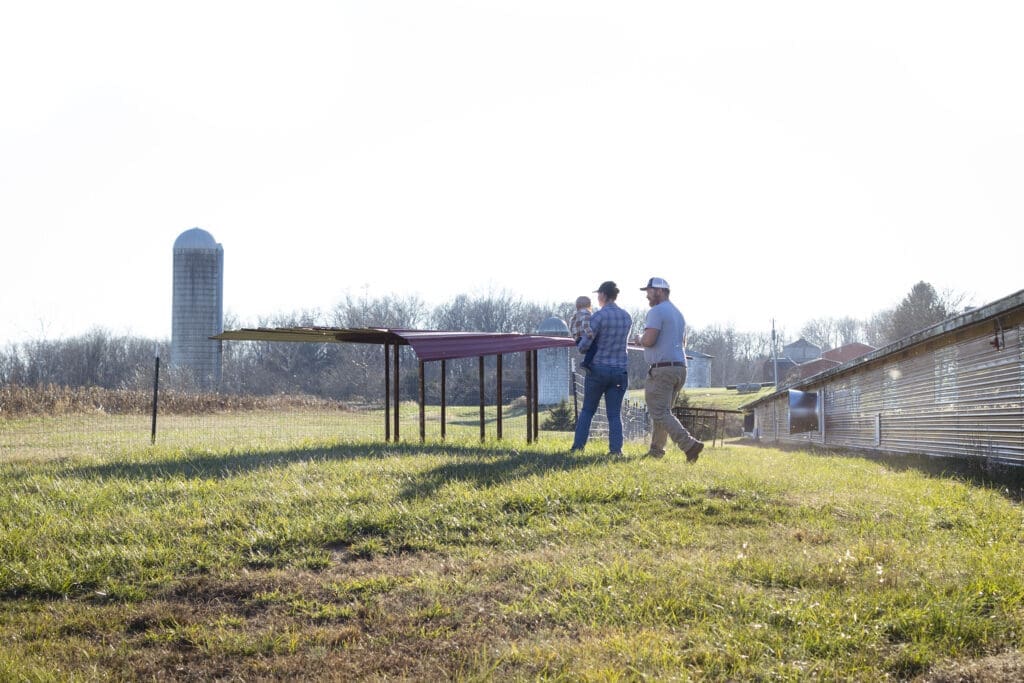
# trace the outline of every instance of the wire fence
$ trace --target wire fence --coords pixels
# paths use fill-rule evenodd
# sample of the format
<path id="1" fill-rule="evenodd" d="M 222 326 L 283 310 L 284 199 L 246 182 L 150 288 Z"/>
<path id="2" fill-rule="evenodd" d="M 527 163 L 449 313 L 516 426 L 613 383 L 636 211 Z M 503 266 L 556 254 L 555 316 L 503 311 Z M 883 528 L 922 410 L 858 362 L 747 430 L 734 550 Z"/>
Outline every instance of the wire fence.
<path id="1" fill-rule="evenodd" d="M 305 394 L 300 386 L 278 386 L 278 392 L 268 396 L 234 378 L 228 391 L 203 391 L 171 373 L 161 373 L 158 365 L 138 368 L 134 382 L 121 389 L 73 388 L 50 385 L 41 387 L 0 386 L 0 461 L 9 457 L 46 459 L 123 451 L 131 453 L 150 446 L 173 449 L 275 449 L 370 440 L 410 442 L 444 440 L 526 439 L 527 431 L 525 388 L 515 381 L 498 382 L 490 371 L 479 380 L 476 396 L 464 391 L 455 404 L 442 405 L 439 372 L 430 368 L 426 371 L 424 401 L 421 409 L 416 375 L 406 377 L 390 390 L 398 394 L 396 419 L 395 395 L 386 396 L 384 381 L 362 387 L 359 396 L 341 399 Z M 623 407 L 624 436 L 628 440 L 646 439 L 651 431 L 649 417 L 644 402 L 627 398 Z M 541 406 L 538 441 L 571 440 L 573 424 L 546 425 L 557 406 Z M 566 404 L 575 417 L 583 398 L 583 374 L 570 371 Z M 478 359 L 449 362 L 448 375 L 479 375 Z M 602 403 L 591 425 L 591 435 L 599 438 L 608 434 L 607 414 Z"/>
<path id="2" fill-rule="evenodd" d="M 268 394 L 264 383 L 248 385 L 245 374 L 226 374 L 219 391 L 203 391 L 185 376 L 161 370 L 160 365 L 136 368 L 132 380 L 120 389 L 85 388 L 0 386 L 0 457 L 48 458 L 128 451 L 155 445 L 169 449 L 272 449 L 367 440 L 388 441 L 520 439 L 527 436 L 525 386 L 520 369 L 506 365 L 503 381 L 499 380 L 491 357 L 485 373 L 479 358 L 451 359 L 443 371 L 435 364 L 427 364 L 421 377 L 412 357 L 403 364 L 405 373 L 395 385 L 386 388 L 381 367 L 375 374 L 372 362 L 366 367 L 367 380 L 353 392 L 351 383 L 335 382 L 344 398 L 310 394 L 298 381 L 290 385 L 286 375 L 274 377 L 274 393 Z M 566 422 L 555 420 L 559 405 L 541 405 L 539 438 L 569 440 L 583 401 L 585 376 L 575 367 L 579 358 L 569 357 L 568 388 L 560 415 L 572 418 Z M 639 387 L 644 379 L 631 364 L 631 385 L 622 410 L 624 437 L 629 441 L 644 440 L 650 436 L 650 418 Z M 602 438 L 608 434 L 607 414 L 602 401 L 591 425 L 591 437 Z M 442 402 L 445 378 L 450 387 Z"/>
<path id="3" fill-rule="evenodd" d="M 627 397 L 623 403 L 621 414 L 623 425 L 623 436 L 626 441 L 644 440 L 650 437 L 651 429 L 650 417 L 645 402 Z M 590 437 L 598 437 L 607 436 L 609 431 L 607 413 L 603 400 L 599 405 L 590 427 Z M 584 391 L 585 377 L 582 371 L 576 370 L 571 374 L 573 407 L 576 415 L 582 408 Z"/>
<path id="4" fill-rule="evenodd" d="M 527 434 L 526 403 L 521 387 L 510 381 L 501 387 L 489 376 L 483 383 L 483 407 L 478 393 L 472 405 L 463 397 L 456 405 L 443 405 L 435 383 L 429 383 L 421 410 L 417 383 L 403 381 L 386 396 L 384 385 L 364 388 L 359 396 L 343 400 L 307 395 L 298 387 L 271 395 L 260 395 L 235 382 L 231 392 L 203 392 L 171 378 L 159 378 L 159 367 L 133 386 L 114 390 L 95 387 L 71 388 L 51 385 L 39 387 L 0 386 L 0 461 L 13 457 L 43 459 L 136 450 L 147 447 L 190 449 L 221 448 L 270 449 L 371 440 L 384 441 L 525 439 Z M 541 440 L 572 438 L 562 432 L 542 431 L 535 436 Z"/>

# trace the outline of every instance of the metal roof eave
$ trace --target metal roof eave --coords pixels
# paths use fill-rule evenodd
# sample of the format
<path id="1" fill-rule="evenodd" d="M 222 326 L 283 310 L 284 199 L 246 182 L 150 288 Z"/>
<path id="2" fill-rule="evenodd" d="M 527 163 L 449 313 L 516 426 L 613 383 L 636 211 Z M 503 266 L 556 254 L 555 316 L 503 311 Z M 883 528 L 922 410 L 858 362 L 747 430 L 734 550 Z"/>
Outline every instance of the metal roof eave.
<path id="1" fill-rule="evenodd" d="M 420 361 L 429 361 L 494 355 L 550 348 L 576 346 L 571 338 L 565 337 L 511 333 L 495 333 L 369 328 L 297 327 L 287 328 L 251 328 L 223 332 L 210 338 L 217 340 L 244 341 L 267 341 L 321 343 L 365 343 L 411 345 Z"/>
<path id="2" fill-rule="evenodd" d="M 953 316 L 886 346 L 793 383 L 770 394 L 741 405 L 740 409 L 745 410 L 787 393 L 791 389 L 801 389 L 852 369 L 913 347 L 954 331 L 991 320 L 1024 307 L 1024 289 L 982 307 Z"/>

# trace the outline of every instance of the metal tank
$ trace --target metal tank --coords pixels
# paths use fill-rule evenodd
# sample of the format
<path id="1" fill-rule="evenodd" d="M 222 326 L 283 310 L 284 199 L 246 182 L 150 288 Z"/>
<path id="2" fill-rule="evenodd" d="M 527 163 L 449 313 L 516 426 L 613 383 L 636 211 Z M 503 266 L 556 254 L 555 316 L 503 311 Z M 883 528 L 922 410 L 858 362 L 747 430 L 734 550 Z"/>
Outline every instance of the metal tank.
<path id="1" fill-rule="evenodd" d="M 221 380 L 222 343 L 208 338 L 223 331 L 223 249 L 210 233 L 197 227 L 181 233 L 173 245 L 172 335 L 170 364 L 173 369 L 192 378 L 200 388 L 214 388 Z"/>
<path id="2" fill-rule="evenodd" d="M 542 349 L 538 350 L 538 405 L 551 405 L 558 404 L 569 399 L 570 380 L 569 349 L 564 347 Z M 558 317 L 551 317 L 541 323 L 536 334 L 548 336 L 569 336 L 568 325 Z"/>

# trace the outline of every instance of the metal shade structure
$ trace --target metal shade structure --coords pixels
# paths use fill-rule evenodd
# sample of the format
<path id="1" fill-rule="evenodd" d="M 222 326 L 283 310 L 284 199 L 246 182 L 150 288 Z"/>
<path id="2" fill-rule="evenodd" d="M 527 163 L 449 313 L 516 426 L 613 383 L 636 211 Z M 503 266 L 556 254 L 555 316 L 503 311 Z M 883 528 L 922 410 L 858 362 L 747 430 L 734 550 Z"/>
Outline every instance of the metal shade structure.
<path id="1" fill-rule="evenodd" d="M 532 442 L 538 434 L 539 424 L 537 368 L 537 350 L 546 348 L 575 346 L 571 338 L 540 335 L 375 328 L 288 327 L 284 328 L 246 328 L 224 332 L 210 338 L 215 340 L 326 343 L 357 343 L 382 345 L 384 353 L 385 408 L 385 441 L 391 441 L 393 432 L 395 442 L 399 437 L 399 346 L 411 346 L 419 361 L 419 389 L 418 394 L 420 439 L 425 441 L 425 395 L 424 362 L 441 362 L 441 438 L 445 437 L 446 399 L 445 394 L 445 360 L 479 357 L 480 387 L 480 440 L 485 438 L 484 356 L 497 356 L 497 415 L 496 426 L 498 439 L 502 439 L 502 355 L 509 353 L 526 353 L 527 442 Z"/>

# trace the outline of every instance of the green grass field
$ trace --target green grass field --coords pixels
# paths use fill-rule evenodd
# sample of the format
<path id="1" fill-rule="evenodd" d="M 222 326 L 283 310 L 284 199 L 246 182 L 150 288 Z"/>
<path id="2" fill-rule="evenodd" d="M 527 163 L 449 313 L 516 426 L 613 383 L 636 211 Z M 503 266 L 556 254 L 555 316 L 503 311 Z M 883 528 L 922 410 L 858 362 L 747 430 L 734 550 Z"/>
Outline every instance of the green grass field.
<path id="1" fill-rule="evenodd" d="M 691 405 L 695 407 L 715 408 L 723 410 L 739 410 L 741 406 L 763 396 L 774 393 L 775 387 L 765 387 L 756 392 L 740 394 L 736 391 L 718 387 L 712 388 L 698 388 L 686 389 L 685 392 Z"/>
<path id="2" fill-rule="evenodd" d="M 293 444 L 221 445 L 232 418 L 187 449 L 162 446 L 67 452 L 57 443 L 30 454 L 8 445 L 0 457 L 0 680 L 631 680 L 1012 680 L 1024 677 L 1024 571 L 1024 508 L 1008 491 L 860 459 L 742 446 L 708 448 L 694 467 L 673 451 L 661 461 L 643 458 L 643 444 L 627 444 L 625 458 L 609 458 L 600 440 L 581 455 L 568 455 L 569 435 L 544 432 L 539 443 L 527 445 L 515 426 L 501 443 L 463 436 L 448 442 L 384 444 L 378 436 L 312 441 L 301 439 L 301 416 L 282 415 L 278 431 L 298 434 Z M 14 445 L 26 423 L 5 426 L 5 443 Z"/>
<path id="3" fill-rule="evenodd" d="M 294 409 L 290 410 L 257 410 L 199 414 L 159 415 L 157 426 L 156 447 L 188 449 L 200 448 L 260 449 L 331 444 L 355 440 L 385 441 L 384 410 L 378 410 Z M 90 413 L 0 420 L 0 461 L 5 453 L 20 459 L 42 460 L 116 453 L 131 453 L 150 447 L 152 438 L 151 416 L 147 414 L 114 415 Z M 480 441 L 480 406 L 449 406 L 445 418 L 446 439 Z M 420 439 L 419 410 L 416 402 L 403 402 L 400 408 L 399 441 L 419 443 Z M 502 438 L 526 439 L 526 412 L 520 407 L 504 406 L 502 413 Z M 425 408 L 425 438 L 431 442 L 441 440 L 441 411 L 437 405 Z M 484 416 L 485 438 L 492 440 L 497 436 L 497 408 L 486 405 Z M 551 436 L 543 430 L 539 436 L 541 442 Z M 546 414 L 542 411 L 540 418 L 542 424 Z"/>

